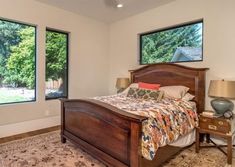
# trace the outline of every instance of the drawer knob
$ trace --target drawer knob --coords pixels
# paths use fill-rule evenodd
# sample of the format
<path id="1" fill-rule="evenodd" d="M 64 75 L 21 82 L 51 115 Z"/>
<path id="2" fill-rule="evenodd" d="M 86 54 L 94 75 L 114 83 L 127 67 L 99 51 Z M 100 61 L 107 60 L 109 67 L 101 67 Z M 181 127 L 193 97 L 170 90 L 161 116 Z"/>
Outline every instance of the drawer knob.
<path id="1" fill-rule="evenodd" d="M 217 127 L 213 125 L 208 125 L 208 128 L 212 130 L 217 130 Z"/>
<path id="2" fill-rule="evenodd" d="M 223 125 L 224 124 L 223 121 L 219 121 L 218 123 L 219 125 Z"/>

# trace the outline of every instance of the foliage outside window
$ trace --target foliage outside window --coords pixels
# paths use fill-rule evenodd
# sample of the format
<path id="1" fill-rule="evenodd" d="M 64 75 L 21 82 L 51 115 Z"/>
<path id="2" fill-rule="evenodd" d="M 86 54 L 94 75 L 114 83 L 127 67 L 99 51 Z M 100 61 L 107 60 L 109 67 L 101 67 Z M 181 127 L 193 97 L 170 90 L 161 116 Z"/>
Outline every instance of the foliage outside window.
<path id="1" fill-rule="evenodd" d="M 47 29 L 46 34 L 46 99 L 66 98 L 68 95 L 68 34 L 66 33 Z"/>
<path id="2" fill-rule="evenodd" d="M 36 29 L 34 26 L 13 22 L 0 19 L 0 104 L 15 103 L 20 102 L 35 101 L 36 98 L 35 93 L 35 88 L 36 84 L 35 77 L 36 65 L 35 61 L 36 57 Z"/>
<path id="3" fill-rule="evenodd" d="M 140 64 L 147 64 L 175 62 L 185 62 L 198 61 L 202 61 L 203 51 L 202 53 L 203 41 L 203 21 L 199 21 L 188 24 L 185 24 L 178 26 L 164 29 L 146 33 L 140 35 Z"/>

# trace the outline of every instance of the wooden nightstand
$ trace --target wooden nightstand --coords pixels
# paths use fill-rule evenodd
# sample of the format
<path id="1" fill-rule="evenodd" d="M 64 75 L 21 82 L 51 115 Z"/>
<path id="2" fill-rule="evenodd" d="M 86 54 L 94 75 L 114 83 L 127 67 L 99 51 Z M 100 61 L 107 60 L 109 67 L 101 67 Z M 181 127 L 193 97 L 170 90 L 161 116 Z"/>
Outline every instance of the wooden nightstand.
<path id="1" fill-rule="evenodd" d="M 199 118 L 199 125 L 196 129 L 196 152 L 198 153 L 200 148 L 205 147 L 213 147 L 211 146 L 200 146 L 200 134 L 207 134 L 207 142 L 212 142 L 215 146 L 216 147 L 226 155 L 227 155 L 227 162 L 228 164 L 232 164 L 232 147 L 233 147 L 232 143 L 232 139 L 234 131 L 234 118 L 228 119 L 222 117 L 218 118 L 212 117 L 208 117 L 200 115 Z M 210 141 L 210 135 L 218 136 L 223 138 L 227 140 L 227 145 L 225 145 L 227 148 L 227 153 L 223 150 L 220 148 L 225 146 L 224 145 L 220 146 L 215 144 L 211 139 Z"/>

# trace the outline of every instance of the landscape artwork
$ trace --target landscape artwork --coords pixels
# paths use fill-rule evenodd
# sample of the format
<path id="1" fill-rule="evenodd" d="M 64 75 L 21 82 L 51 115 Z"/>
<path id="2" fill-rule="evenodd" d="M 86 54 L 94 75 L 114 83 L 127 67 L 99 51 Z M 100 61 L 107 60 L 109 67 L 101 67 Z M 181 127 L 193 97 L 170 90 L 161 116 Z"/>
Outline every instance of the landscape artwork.
<path id="1" fill-rule="evenodd" d="M 140 34 L 140 64 L 148 64 L 165 63 L 184 62 L 203 61 L 203 22 L 201 19 L 200 21 L 183 24 L 176 26 L 172 27 L 151 32 Z"/>

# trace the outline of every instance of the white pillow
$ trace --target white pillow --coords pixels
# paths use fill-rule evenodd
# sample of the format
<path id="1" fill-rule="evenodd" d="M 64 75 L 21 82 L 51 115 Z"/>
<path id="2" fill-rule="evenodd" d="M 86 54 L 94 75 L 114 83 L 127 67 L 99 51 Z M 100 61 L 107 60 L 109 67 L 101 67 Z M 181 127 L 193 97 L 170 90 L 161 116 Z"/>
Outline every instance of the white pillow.
<path id="1" fill-rule="evenodd" d="M 121 94 L 127 95 L 130 88 L 139 88 L 138 83 L 133 83 L 129 85 Z"/>
<path id="2" fill-rule="evenodd" d="M 158 89 L 164 92 L 164 97 L 170 98 L 174 98 L 179 99 L 183 98 L 187 92 L 188 92 L 189 88 L 184 86 L 165 86 L 161 87 Z"/>
<path id="3" fill-rule="evenodd" d="M 184 97 L 182 97 L 182 100 L 189 101 L 193 100 L 195 96 L 189 93 L 186 93 Z"/>

